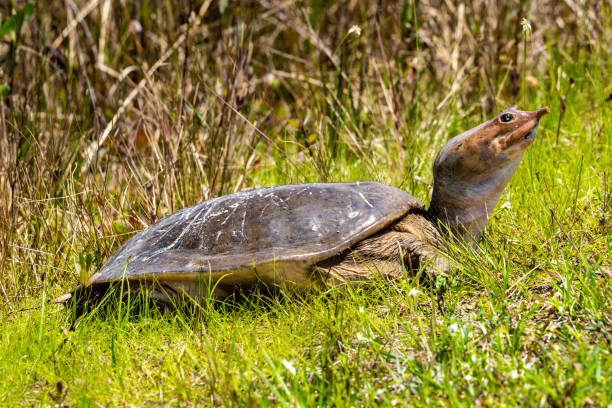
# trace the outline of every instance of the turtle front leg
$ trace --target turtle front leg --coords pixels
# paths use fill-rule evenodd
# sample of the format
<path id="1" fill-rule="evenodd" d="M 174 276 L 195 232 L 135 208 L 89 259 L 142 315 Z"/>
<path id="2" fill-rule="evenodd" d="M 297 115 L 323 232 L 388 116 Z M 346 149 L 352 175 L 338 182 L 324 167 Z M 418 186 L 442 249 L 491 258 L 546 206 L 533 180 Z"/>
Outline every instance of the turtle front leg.
<path id="1" fill-rule="evenodd" d="M 452 266 L 452 260 L 441 250 L 444 246 L 438 229 L 426 218 L 419 214 L 408 214 L 393 225 L 393 229 L 414 235 L 419 238 L 420 245 L 416 245 L 413 249 L 415 254 L 419 257 L 421 265 L 424 265 L 425 275 L 429 282 L 436 291 L 438 307 L 441 314 L 447 314 L 447 309 L 444 299 L 444 293 L 447 288 L 443 285 L 438 285 L 438 278 L 449 276 Z"/>
<path id="2" fill-rule="evenodd" d="M 406 278 L 406 272 L 415 276 L 422 266 L 425 271 L 425 275 L 430 281 L 438 276 L 447 272 L 449 263 L 425 238 L 422 234 L 416 235 L 413 230 L 414 220 L 411 220 L 409 228 L 403 227 L 401 221 L 395 224 L 390 228 L 376 234 L 360 242 L 346 252 L 316 265 L 316 269 L 322 281 L 333 286 L 340 285 L 350 282 L 355 282 L 382 278 L 392 280 Z M 418 222 L 423 222 L 419 217 Z M 422 231 L 421 227 L 416 231 Z"/>
<path id="3" fill-rule="evenodd" d="M 333 286 L 339 286 L 351 282 L 358 282 L 376 279 L 399 280 L 407 277 L 406 273 L 416 277 L 420 270 L 424 271 L 423 277 L 435 289 L 437 277 L 442 276 L 447 276 L 451 263 L 439 250 L 440 237 L 434 226 L 422 216 L 414 214 L 409 214 L 390 227 L 362 241 L 344 253 L 320 263 L 315 266 L 318 277 L 326 284 Z M 446 310 L 443 297 L 443 288 L 436 288 L 438 295 L 438 304 L 442 313 Z"/>

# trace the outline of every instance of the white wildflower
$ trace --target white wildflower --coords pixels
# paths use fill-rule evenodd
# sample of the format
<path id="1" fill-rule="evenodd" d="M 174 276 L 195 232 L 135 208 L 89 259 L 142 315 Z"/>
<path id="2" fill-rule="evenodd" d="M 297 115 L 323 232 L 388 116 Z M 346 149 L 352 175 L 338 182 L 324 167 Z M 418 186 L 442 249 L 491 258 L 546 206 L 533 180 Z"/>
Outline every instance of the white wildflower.
<path id="1" fill-rule="evenodd" d="M 522 29 L 525 34 L 529 34 L 532 32 L 532 28 L 529 22 L 526 18 L 523 18 L 521 21 Z"/>
<path id="2" fill-rule="evenodd" d="M 448 328 L 449 333 L 454 336 L 459 330 L 459 327 L 457 323 L 453 323 L 449 325 Z"/>
<path id="3" fill-rule="evenodd" d="M 505 209 L 512 209 L 512 207 L 510 201 L 505 201 L 501 206 L 500 208 Z"/>
<path id="4" fill-rule="evenodd" d="M 273 87 L 279 86 L 280 82 L 277 76 L 272 73 L 267 73 L 264 77 L 264 81 L 269 85 Z"/>
<path id="5" fill-rule="evenodd" d="M 414 288 L 413 288 L 408 292 L 407 296 L 410 297 L 416 297 L 421 292 L 418 289 Z"/>
<path id="6" fill-rule="evenodd" d="M 349 30 L 347 35 L 354 34 L 358 37 L 361 35 L 361 28 L 357 25 L 353 25 Z"/>
<path id="7" fill-rule="evenodd" d="M 358 341 L 361 342 L 369 342 L 369 338 L 365 333 L 359 332 L 357 332 L 356 335 Z"/>
<path id="8" fill-rule="evenodd" d="M 293 364 L 292 361 L 284 360 L 282 360 L 282 364 L 292 375 L 296 375 L 296 369 Z"/>

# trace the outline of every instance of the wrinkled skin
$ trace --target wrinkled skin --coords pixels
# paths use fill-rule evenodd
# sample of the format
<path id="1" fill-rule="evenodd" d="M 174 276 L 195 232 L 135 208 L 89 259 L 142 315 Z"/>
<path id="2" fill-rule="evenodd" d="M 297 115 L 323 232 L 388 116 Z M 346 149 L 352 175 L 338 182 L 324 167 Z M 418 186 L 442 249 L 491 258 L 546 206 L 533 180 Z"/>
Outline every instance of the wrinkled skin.
<path id="1" fill-rule="evenodd" d="M 532 112 L 518 111 L 514 109 L 508 109 L 493 119 L 450 140 L 441 150 L 434 163 L 434 189 L 427 217 L 434 222 L 448 225 L 453 232 L 466 239 L 478 240 L 486 225 L 490 214 L 497 203 L 502 192 L 517 168 L 526 149 L 533 143 L 540 118 L 549 112 L 548 107 Z"/>

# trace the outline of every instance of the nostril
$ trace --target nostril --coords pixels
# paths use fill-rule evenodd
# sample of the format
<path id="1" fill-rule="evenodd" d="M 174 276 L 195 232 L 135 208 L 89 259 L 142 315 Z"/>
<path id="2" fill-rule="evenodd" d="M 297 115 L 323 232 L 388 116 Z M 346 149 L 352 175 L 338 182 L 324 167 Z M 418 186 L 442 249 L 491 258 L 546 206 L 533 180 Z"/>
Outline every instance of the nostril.
<path id="1" fill-rule="evenodd" d="M 550 108 L 548 107 L 544 107 L 546 108 L 538 109 L 540 110 L 536 111 L 536 116 L 537 114 L 538 119 L 542 117 L 542 116 L 550 113 Z"/>

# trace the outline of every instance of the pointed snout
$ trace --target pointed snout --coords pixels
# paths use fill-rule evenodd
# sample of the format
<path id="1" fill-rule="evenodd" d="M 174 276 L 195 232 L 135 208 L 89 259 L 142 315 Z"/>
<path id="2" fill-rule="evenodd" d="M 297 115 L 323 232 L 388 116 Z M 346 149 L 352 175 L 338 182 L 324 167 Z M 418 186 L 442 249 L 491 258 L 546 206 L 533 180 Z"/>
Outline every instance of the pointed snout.
<path id="1" fill-rule="evenodd" d="M 550 113 L 550 111 L 549 107 L 545 107 L 540 109 L 535 112 L 538 120 L 543 116 Z"/>

